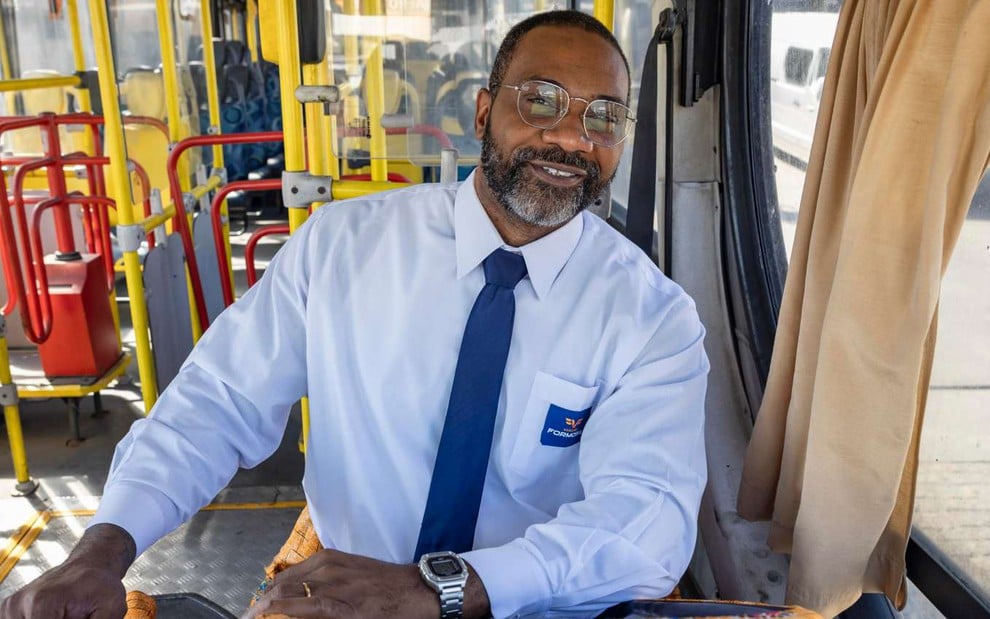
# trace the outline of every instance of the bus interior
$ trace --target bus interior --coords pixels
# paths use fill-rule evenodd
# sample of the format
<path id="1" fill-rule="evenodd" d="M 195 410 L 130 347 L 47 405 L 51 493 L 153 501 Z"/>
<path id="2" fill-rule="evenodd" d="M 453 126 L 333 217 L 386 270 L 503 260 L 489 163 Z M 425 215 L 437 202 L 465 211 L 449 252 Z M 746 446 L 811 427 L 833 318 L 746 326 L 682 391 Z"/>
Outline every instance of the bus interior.
<path id="1" fill-rule="evenodd" d="M 278 249 L 314 208 L 333 208 L 333 201 L 417 183 L 463 180 L 477 164 L 481 149 L 473 130 L 475 99 L 486 83 L 498 45 L 511 26 L 537 11 L 571 8 L 593 14 L 612 30 L 630 62 L 636 131 L 627 141 L 612 188 L 591 209 L 645 250 L 697 302 L 712 366 L 706 403 L 708 474 L 695 556 L 678 589 L 684 598 L 785 604 L 789 578 L 814 571 L 815 552 L 859 556 L 851 569 L 873 573 L 877 553 L 891 552 L 895 581 L 871 580 L 843 617 L 990 618 L 990 183 L 984 176 L 990 151 L 990 97 L 979 76 L 990 75 L 990 42 L 968 43 L 990 21 L 986 3 L 948 0 L 938 8 L 961 16 L 955 27 L 925 0 L 296 0 L 0 0 L 1 280 L 0 391 L 5 431 L 0 434 L 0 600 L 63 561 L 96 509 L 116 442 L 149 410 L 213 319 L 257 281 Z M 305 506 L 302 481 L 308 406 L 295 406 L 280 448 L 261 466 L 240 472 L 212 503 L 138 559 L 124 585 L 157 597 L 160 616 L 238 617 Z M 776 498 L 740 492 L 766 461 L 780 480 Z M 608 616 L 656 616 L 644 605 Z M 943 41 L 927 65 L 916 50 Z M 927 79 L 920 88 L 901 73 Z M 887 277 L 892 264 L 908 274 Z M 915 356 L 910 372 L 897 362 Z"/>

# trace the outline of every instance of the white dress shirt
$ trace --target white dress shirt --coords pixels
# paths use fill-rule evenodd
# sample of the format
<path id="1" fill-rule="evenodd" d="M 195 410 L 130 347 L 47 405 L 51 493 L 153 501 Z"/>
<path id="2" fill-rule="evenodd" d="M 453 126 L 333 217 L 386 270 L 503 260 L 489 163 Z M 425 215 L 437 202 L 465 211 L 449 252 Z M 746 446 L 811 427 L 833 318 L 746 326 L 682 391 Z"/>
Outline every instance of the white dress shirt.
<path id="1" fill-rule="evenodd" d="M 504 243 L 478 200 L 472 178 L 460 185 L 423 185 L 329 205 L 316 212 L 279 252 L 262 279 L 210 327 L 147 419 L 138 420 L 116 449 L 103 500 L 93 522 L 117 523 L 134 537 L 139 553 L 206 505 L 241 467 L 253 467 L 267 458 L 281 442 L 291 405 L 305 394 L 310 398 L 311 421 L 304 487 L 316 531 L 324 546 L 392 562 L 413 563 L 464 326 L 484 279 L 482 260 Z M 520 248 L 529 274 L 515 289 L 516 315 L 473 548 L 462 556 L 477 571 L 489 595 L 494 616 L 591 616 L 620 600 L 667 595 L 686 568 L 694 548 L 698 507 L 706 478 L 703 432 L 703 406 L 708 366 L 701 326 L 692 300 L 637 249 L 598 218 L 585 212 L 549 235 Z M 592 410 L 580 434 L 547 422 L 551 404 L 572 411 Z M 546 445 L 548 432 L 572 446 Z"/>

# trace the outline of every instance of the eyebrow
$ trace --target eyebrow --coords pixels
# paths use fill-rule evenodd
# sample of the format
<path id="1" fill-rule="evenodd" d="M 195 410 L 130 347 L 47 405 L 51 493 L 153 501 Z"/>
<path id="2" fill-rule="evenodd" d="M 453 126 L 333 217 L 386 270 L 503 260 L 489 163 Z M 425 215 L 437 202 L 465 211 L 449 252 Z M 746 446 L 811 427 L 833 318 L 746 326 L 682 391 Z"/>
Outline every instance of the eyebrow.
<path id="1" fill-rule="evenodd" d="M 520 82 L 535 80 L 551 83 L 560 87 L 569 93 L 567 94 L 573 97 L 564 85 L 554 79 L 538 75 L 534 75 L 523 79 Z M 610 101 L 624 105 L 628 103 L 622 98 L 606 94 L 596 94 L 587 99 L 588 101 L 599 100 L 605 100 Z"/>

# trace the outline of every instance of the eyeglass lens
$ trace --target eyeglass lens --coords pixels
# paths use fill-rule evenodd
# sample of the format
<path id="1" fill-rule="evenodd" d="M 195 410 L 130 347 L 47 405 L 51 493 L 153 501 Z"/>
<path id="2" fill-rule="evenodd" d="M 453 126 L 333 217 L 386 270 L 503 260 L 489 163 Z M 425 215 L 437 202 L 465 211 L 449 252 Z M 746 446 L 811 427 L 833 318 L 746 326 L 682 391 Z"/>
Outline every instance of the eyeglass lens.
<path id="1" fill-rule="evenodd" d="M 524 121 L 533 126 L 541 128 L 551 128 L 567 113 L 569 96 L 564 89 L 554 84 L 536 81 L 522 82 L 518 88 L 518 110 Z M 598 99 L 588 104 L 583 116 L 586 133 L 591 141 L 606 146 L 616 145 L 625 138 L 628 127 L 628 108 L 620 103 Z"/>

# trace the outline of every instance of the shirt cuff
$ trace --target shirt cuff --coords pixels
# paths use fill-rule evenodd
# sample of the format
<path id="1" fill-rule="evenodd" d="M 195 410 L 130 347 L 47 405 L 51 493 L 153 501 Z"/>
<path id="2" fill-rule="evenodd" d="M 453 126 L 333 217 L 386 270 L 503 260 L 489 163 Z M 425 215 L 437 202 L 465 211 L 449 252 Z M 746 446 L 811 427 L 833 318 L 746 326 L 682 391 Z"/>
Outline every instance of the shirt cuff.
<path id="1" fill-rule="evenodd" d="M 95 514 L 88 524 L 87 528 L 100 524 L 111 524 L 121 527 L 131 535 L 136 545 L 136 556 L 140 555 L 149 547 L 176 527 L 180 521 L 179 513 L 174 503 L 162 493 L 144 484 L 121 481 L 108 485 Z"/>
<path id="2" fill-rule="evenodd" d="M 550 605 L 551 590 L 549 582 L 541 561 L 528 549 L 529 542 L 523 539 L 518 539 L 499 547 L 469 551 L 460 555 L 474 570 L 482 581 L 489 598 L 492 616 L 498 618 L 546 613 Z"/>

